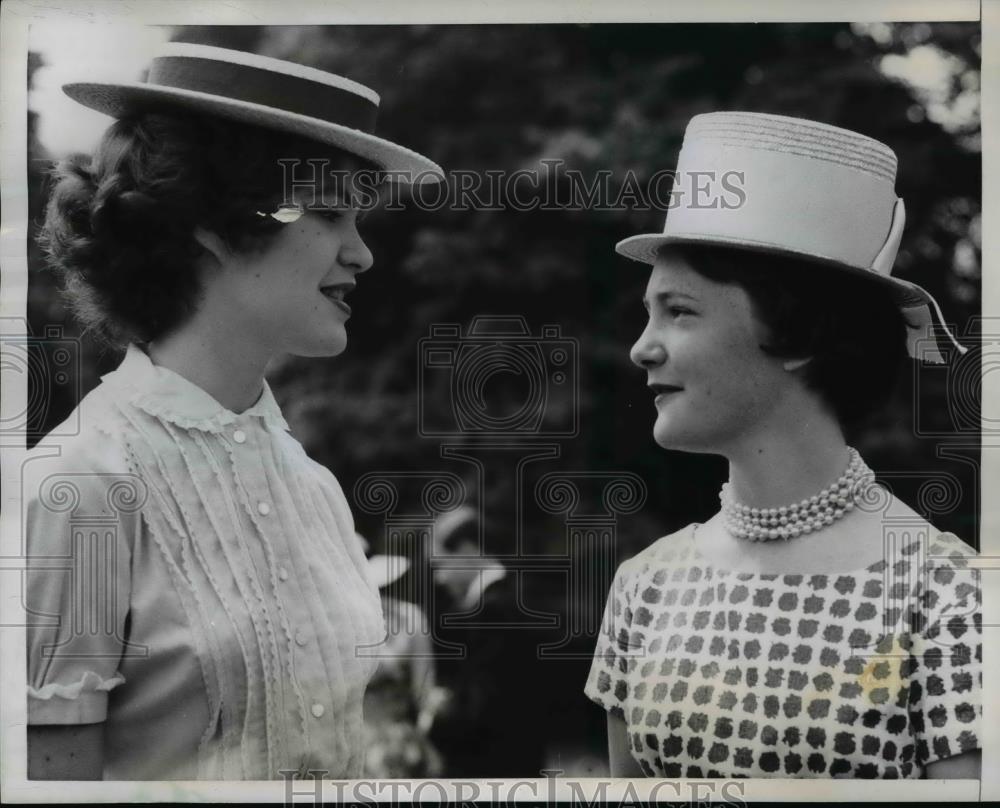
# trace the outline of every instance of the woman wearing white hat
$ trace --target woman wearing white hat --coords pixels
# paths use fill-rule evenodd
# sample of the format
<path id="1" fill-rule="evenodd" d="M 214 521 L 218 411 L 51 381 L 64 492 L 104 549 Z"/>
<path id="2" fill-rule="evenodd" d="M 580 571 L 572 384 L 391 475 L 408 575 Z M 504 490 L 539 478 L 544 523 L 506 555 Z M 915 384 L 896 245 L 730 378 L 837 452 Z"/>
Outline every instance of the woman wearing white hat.
<path id="1" fill-rule="evenodd" d="M 938 362 L 960 348 L 942 326 L 938 307 L 927 291 L 890 275 L 903 227 L 905 207 L 894 191 L 896 157 L 887 146 L 859 134 L 812 121 L 728 111 L 696 116 L 686 130 L 677 174 L 698 171 L 710 178 L 740 171 L 745 199 L 734 207 L 692 198 L 668 212 L 664 233 L 627 238 L 616 247 L 624 256 L 653 265 L 644 299 L 649 321 L 630 354 L 646 373 L 656 412 L 653 436 L 662 448 L 723 455 L 729 462 L 729 479 L 720 492 L 721 509 L 708 520 L 662 538 L 618 567 L 585 693 L 607 710 L 612 774 L 665 777 L 822 777 L 893 778 L 978 776 L 982 674 L 977 579 L 964 560 L 975 553 L 955 535 L 940 532 L 874 481 L 861 456 L 845 442 L 845 430 L 884 403 L 907 356 Z"/>
<path id="2" fill-rule="evenodd" d="M 345 350 L 350 306 L 343 300 L 374 261 L 357 228 L 359 196 L 386 178 L 416 182 L 442 179 L 435 163 L 373 134 L 379 98 L 372 90 L 342 77 L 281 60 L 204 46 L 171 44 L 155 56 L 145 83 L 67 84 L 68 95 L 115 118 L 92 159 L 70 159 L 58 167 L 43 232 L 50 257 L 87 329 L 127 351 L 123 363 L 79 404 L 77 437 L 42 441 L 26 464 L 26 531 L 31 557 L 65 558 L 78 567 L 97 553 L 99 578 L 41 569 L 28 575 L 27 609 L 45 617 L 28 629 L 29 777 L 83 779 L 276 779 L 313 770 L 338 779 L 362 773 L 362 697 L 375 663 L 354 652 L 385 637 L 379 603 L 342 489 L 329 471 L 310 460 L 290 433 L 263 375 L 270 360 L 283 353 L 328 358 Z M 111 519 L 86 544 L 78 526 Z"/>

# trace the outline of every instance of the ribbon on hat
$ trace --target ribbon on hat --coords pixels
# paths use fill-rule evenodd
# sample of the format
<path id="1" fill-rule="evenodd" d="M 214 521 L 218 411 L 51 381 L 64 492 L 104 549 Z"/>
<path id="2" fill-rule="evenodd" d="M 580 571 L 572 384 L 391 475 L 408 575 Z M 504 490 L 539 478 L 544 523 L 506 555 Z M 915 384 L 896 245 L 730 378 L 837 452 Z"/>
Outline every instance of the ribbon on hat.
<path id="1" fill-rule="evenodd" d="M 957 341 L 944 321 L 943 315 L 934 297 L 915 284 L 909 284 L 919 295 L 921 302 L 914 306 L 907 306 L 905 318 L 908 326 L 907 345 L 910 356 L 924 360 L 941 364 L 945 362 L 945 358 L 938 346 L 934 331 L 935 327 L 943 331 L 961 355 L 969 350 Z M 881 275 L 890 276 L 900 245 L 906 217 L 904 203 L 901 197 L 896 199 L 889 233 L 881 249 L 872 262 L 871 269 Z"/>
<path id="2" fill-rule="evenodd" d="M 920 360 L 941 364 L 946 363 L 946 359 L 938 346 L 937 331 L 943 331 L 960 354 L 968 353 L 968 349 L 957 341 L 946 324 L 936 300 L 930 295 L 922 305 L 906 308 L 904 315 L 908 327 L 907 344 L 909 355 Z"/>
<path id="3" fill-rule="evenodd" d="M 906 217 L 904 203 L 902 198 L 897 197 L 894 207 L 889 233 L 886 240 L 881 249 L 872 262 L 871 269 L 882 275 L 890 276 L 900 245 Z"/>
<path id="4" fill-rule="evenodd" d="M 198 92 L 270 107 L 371 133 L 375 130 L 378 106 L 365 97 L 347 90 L 301 77 L 243 64 L 191 56 L 161 56 L 153 59 L 147 81 L 151 84 Z"/>

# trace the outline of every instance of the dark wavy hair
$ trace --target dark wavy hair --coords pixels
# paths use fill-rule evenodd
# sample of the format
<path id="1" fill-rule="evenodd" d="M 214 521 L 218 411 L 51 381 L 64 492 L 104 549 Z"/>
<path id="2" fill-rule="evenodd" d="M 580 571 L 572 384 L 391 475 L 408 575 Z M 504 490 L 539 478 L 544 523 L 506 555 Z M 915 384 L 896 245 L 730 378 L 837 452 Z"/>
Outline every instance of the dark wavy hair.
<path id="1" fill-rule="evenodd" d="M 820 395 L 846 430 L 861 425 L 890 400 L 908 355 L 906 321 L 886 286 L 857 274 L 799 258 L 743 249 L 699 244 L 672 244 L 663 250 L 680 256 L 695 272 L 712 281 L 739 285 L 749 295 L 756 315 L 769 331 L 769 339 L 759 347 L 768 355 L 784 358 L 812 358 L 803 368 L 804 383 Z"/>
<path id="2" fill-rule="evenodd" d="M 66 297 L 85 330 L 104 343 L 120 347 L 132 342 L 149 342 L 181 325 L 197 308 L 201 290 L 198 265 L 204 250 L 193 235 L 196 225 L 218 234 L 233 250 L 249 252 L 261 248 L 283 226 L 272 218 L 255 215 L 257 210 L 272 211 L 285 196 L 285 171 L 279 159 L 325 159 L 337 166 L 376 170 L 373 165 L 331 147 L 289 134 L 195 113 L 151 111 L 118 120 L 106 131 L 93 156 L 74 155 L 58 163 L 52 171 L 50 197 L 39 239 L 50 264 L 62 280 Z M 310 172 L 298 168 L 297 180 Z"/>

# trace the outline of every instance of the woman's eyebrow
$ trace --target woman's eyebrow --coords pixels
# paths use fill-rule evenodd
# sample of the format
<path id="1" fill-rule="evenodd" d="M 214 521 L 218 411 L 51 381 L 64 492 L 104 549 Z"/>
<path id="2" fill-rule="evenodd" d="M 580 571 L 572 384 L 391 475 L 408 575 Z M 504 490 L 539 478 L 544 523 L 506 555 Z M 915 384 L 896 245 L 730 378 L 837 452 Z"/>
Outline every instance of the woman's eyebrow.
<path id="1" fill-rule="evenodd" d="M 374 209 L 382 203 L 383 197 L 381 192 L 382 186 L 371 189 L 366 188 L 360 189 L 334 190 L 324 194 L 324 207 L 345 209 L 352 208 L 362 211 Z"/>
<path id="2" fill-rule="evenodd" d="M 350 207 L 350 194 L 345 195 L 342 191 L 325 191 L 316 199 L 314 206 L 320 208 L 343 208 Z"/>
<path id="3" fill-rule="evenodd" d="M 686 299 L 696 303 L 698 298 L 683 292 L 671 290 L 657 292 L 651 296 L 644 296 L 642 302 L 644 307 L 649 311 L 651 298 L 655 303 L 666 303 L 673 299 Z"/>

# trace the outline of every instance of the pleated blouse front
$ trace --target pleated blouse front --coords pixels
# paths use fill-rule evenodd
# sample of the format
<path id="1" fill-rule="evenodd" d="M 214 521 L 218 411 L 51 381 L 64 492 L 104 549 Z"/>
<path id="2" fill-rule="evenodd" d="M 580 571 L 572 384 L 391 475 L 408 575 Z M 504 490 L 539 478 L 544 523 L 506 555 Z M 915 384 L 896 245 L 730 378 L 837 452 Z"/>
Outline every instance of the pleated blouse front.
<path id="1" fill-rule="evenodd" d="M 78 436 L 63 440 L 47 439 L 32 451 L 25 472 L 26 526 L 29 556 L 45 559 L 44 568 L 28 573 L 27 603 L 38 624 L 28 630 L 29 724 L 105 723 L 105 779 L 279 779 L 284 771 L 322 770 L 332 778 L 358 778 L 362 772 L 362 698 L 377 661 L 372 648 L 386 637 L 381 608 L 343 491 L 330 471 L 311 460 L 290 433 L 268 386 L 252 409 L 236 415 L 176 373 L 153 365 L 140 348 L 131 346 L 121 366 L 80 403 Z"/>

